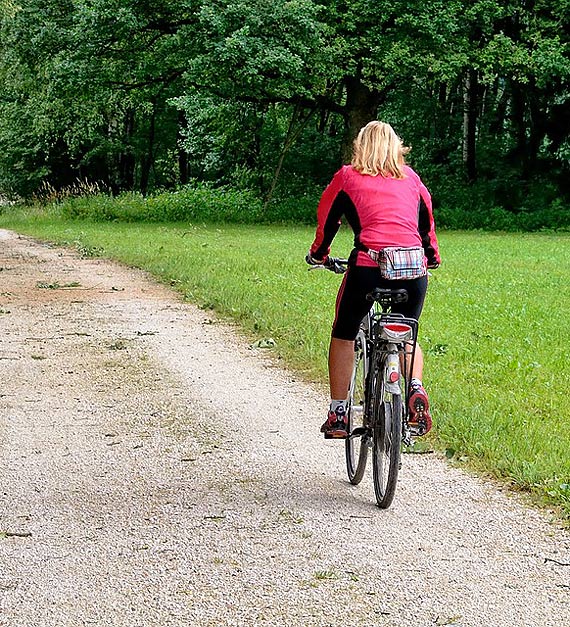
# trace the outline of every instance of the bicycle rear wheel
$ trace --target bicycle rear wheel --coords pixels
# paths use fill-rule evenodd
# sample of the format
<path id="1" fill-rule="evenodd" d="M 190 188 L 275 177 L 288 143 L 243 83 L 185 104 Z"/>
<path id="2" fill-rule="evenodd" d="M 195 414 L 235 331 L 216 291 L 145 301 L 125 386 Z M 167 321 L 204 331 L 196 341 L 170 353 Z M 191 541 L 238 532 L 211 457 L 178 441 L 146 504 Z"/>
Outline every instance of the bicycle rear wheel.
<path id="1" fill-rule="evenodd" d="M 371 440 L 370 431 L 365 425 L 365 398 L 367 370 L 366 336 L 360 330 L 355 342 L 354 365 L 349 390 L 347 413 L 349 436 L 345 441 L 345 451 L 347 470 L 349 480 L 354 486 L 361 482 L 365 471 Z"/>
<path id="2" fill-rule="evenodd" d="M 384 366 L 382 363 L 375 374 L 377 392 L 374 399 L 373 428 L 373 479 L 376 498 L 379 507 L 385 509 L 390 506 L 394 498 L 400 465 L 403 411 L 402 395 L 396 394 L 390 394 L 385 391 L 384 378 Z"/>

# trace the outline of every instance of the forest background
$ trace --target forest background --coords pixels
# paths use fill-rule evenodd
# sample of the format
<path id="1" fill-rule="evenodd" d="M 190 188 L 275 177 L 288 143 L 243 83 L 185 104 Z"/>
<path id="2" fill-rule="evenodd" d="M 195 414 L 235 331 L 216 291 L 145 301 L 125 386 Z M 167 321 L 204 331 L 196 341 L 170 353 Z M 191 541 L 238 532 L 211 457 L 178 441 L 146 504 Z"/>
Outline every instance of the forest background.
<path id="1" fill-rule="evenodd" d="M 59 195 L 98 191 L 116 198 L 127 195 L 125 217 L 116 208 L 102 217 L 135 219 L 137 200 L 176 191 L 188 197 L 161 203 L 156 219 L 187 219 L 197 207 L 221 220 L 313 222 L 319 194 L 335 170 L 350 157 L 352 139 L 363 123 L 376 118 L 390 122 L 412 150 L 408 159 L 432 191 L 438 227 L 516 230 L 569 229 L 570 184 L 570 2 L 566 0 L 466 0 L 365 2 L 360 0 L 208 0 L 0 0 L 0 196 L 54 200 Z"/>

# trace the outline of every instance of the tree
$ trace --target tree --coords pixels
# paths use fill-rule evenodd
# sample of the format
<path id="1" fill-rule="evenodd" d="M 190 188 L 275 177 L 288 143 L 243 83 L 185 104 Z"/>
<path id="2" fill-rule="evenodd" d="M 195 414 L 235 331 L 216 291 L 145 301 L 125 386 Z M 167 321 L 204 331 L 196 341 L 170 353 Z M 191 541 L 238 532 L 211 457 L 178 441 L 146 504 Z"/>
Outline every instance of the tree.
<path id="1" fill-rule="evenodd" d="M 350 157 L 353 138 L 364 124 L 377 116 L 379 108 L 399 83 L 417 81 L 422 76 L 438 74 L 443 78 L 456 69 L 458 53 L 450 43 L 458 16 L 458 4 L 445 2 L 429 3 L 379 2 L 372 4 L 358 0 L 347 2 L 327 2 L 317 7 L 309 0 L 286 1 L 243 0 L 229 4 L 220 2 L 209 3 L 199 14 L 203 48 L 187 68 L 186 79 L 192 90 L 189 97 L 179 99 L 178 103 L 187 113 L 205 92 L 216 97 L 222 107 L 235 102 L 254 104 L 263 111 L 267 106 L 287 107 L 287 121 L 281 134 L 281 146 L 274 168 L 279 172 L 286 153 L 307 126 L 309 119 L 320 125 L 321 133 L 338 132 L 337 118 L 341 118 L 344 129 L 340 156 L 346 162 Z"/>
<path id="2" fill-rule="evenodd" d="M 307 0 L 158 0 L 152 3 L 129 0 L 0 0 L 0 188 L 28 195 L 44 180 L 59 188 L 80 177 L 103 181 L 116 190 L 173 186 L 195 178 L 255 188 L 268 198 L 285 186 L 290 194 L 322 184 L 340 163 L 349 159 L 353 137 L 363 124 L 378 117 L 392 123 L 414 149 L 411 156 L 432 181 L 454 189 L 461 183 L 484 191 L 478 195 L 466 191 L 466 197 L 513 206 L 533 202 L 532 186 L 545 198 L 565 185 L 568 178 L 569 58 L 570 0 L 447 0 L 421 1 Z M 520 199 L 510 192 L 515 187 L 523 190 Z"/>
<path id="3" fill-rule="evenodd" d="M 95 175 L 117 189 L 137 186 L 145 192 L 154 176 L 154 183 L 161 184 L 168 174 L 156 170 L 156 162 L 175 145 L 179 121 L 176 109 L 168 105 L 169 99 L 181 91 L 177 84 L 184 71 L 192 42 L 195 7 L 191 1 L 153 3 L 152 7 L 139 1 L 91 0 L 76 3 L 54 0 L 43 2 L 31 0 L 12 17 L 2 19 L 3 54 L 0 63 L 4 88 L 10 102 L 3 109 L 3 128 L 0 121 L 0 145 L 6 149 L 6 163 L 18 161 L 18 150 L 29 155 L 26 171 L 36 171 L 40 177 L 48 177 L 55 186 L 65 185 L 78 176 Z M 15 123 L 25 126 L 26 149 L 11 131 Z M 16 191 L 25 193 L 29 186 L 22 178 Z M 14 102 L 20 102 L 19 112 L 14 110 Z M 37 176 L 27 179 L 31 186 Z"/>

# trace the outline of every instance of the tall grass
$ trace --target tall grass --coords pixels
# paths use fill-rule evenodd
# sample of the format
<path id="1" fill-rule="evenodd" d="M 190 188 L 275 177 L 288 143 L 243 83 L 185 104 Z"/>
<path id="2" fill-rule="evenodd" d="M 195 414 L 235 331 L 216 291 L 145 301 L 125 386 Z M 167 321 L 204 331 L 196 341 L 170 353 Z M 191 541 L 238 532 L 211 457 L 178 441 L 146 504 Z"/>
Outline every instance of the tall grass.
<path id="1" fill-rule="evenodd" d="M 434 410 L 436 442 L 448 456 L 501 479 L 515 487 L 532 492 L 570 516 L 570 417 L 567 402 L 570 369 L 567 358 L 570 257 L 570 236 L 561 234 L 486 234 L 475 232 L 440 232 L 443 266 L 433 273 L 419 333 L 426 355 L 425 380 Z M 324 383 L 326 379 L 326 355 L 339 277 L 327 272 L 308 272 L 302 259 L 313 237 L 312 228 L 259 226 L 176 224 L 116 224 L 53 220 L 40 217 L 18 221 L 14 215 L 0 216 L 0 225 L 107 256 L 146 269 L 169 284 L 173 283 L 189 300 L 237 320 L 253 340 L 271 338 L 275 341 L 274 354 L 307 378 Z M 341 230 L 332 252 L 344 256 L 351 248 L 351 234 Z"/>

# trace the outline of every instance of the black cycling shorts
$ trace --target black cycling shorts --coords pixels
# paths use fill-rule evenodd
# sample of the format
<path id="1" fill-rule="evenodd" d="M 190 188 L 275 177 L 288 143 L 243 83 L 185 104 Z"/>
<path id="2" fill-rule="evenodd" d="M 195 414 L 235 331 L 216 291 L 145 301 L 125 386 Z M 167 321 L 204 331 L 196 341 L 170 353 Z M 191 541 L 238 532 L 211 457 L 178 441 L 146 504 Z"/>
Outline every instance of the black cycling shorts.
<path id="1" fill-rule="evenodd" d="M 379 268 L 364 266 L 350 266 L 345 274 L 337 296 L 335 318 L 332 331 L 332 337 L 345 340 L 354 340 L 357 336 L 361 321 L 371 308 L 372 304 L 365 296 L 377 287 L 395 289 L 406 289 L 408 293 L 408 301 L 396 304 L 392 308 L 393 312 L 418 320 L 422 311 L 428 284 L 427 275 L 416 279 L 408 280 L 389 280 L 382 278 Z"/>

